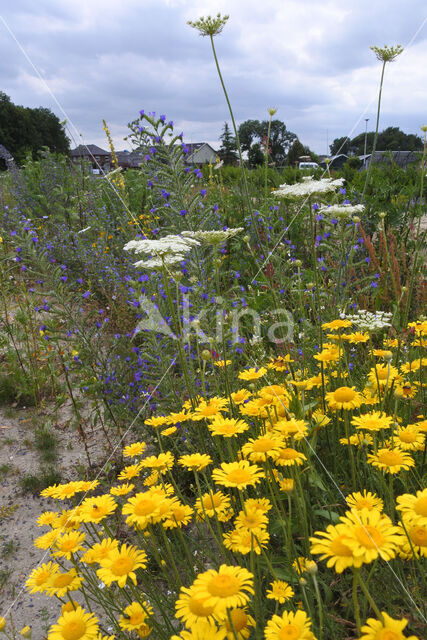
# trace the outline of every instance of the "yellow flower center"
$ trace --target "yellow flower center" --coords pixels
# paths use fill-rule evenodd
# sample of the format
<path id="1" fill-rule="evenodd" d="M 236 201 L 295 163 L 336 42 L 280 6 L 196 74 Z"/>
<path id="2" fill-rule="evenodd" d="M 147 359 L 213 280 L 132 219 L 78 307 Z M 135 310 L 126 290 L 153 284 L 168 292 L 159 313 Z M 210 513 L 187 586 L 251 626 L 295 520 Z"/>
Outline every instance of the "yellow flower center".
<path id="1" fill-rule="evenodd" d="M 134 514 L 138 516 L 142 516 L 146 515 L 150 513 L 154 510 L 155 506 L 154 500 L 147 498 L 143 498 L 135 503 L 134 510 Z"/>
<path id="2" fill-rule="evenodd" d="M 265 438 L 266 439 L 260 439 L 253 443 L 252 447 L 254 452 L 265 452 L 269 450 L 273 447 L 274 447 L 275 442 L 273 440 Z"/>
<path id="3" fill-rule="evenodd" d="M 419 498 L 415 503 L 414 506 L 414 510 L 417 515 L 419 515 L 427 517 L 427 496 Z"/>
<path id="4" fill-rule="evenodd" d="M 219 507 L 221 504 L 221 497 L 215 494 L 211 496 L 205 496 L 203 499 L 203 506 L 207 509 L 213 509 Z"/>
<path id="5" fill-rule="evenodd" d="M 295 640 L 301 637 L 301 629 L 295 625 L 291 624 L 286 625 L 288 626 L 282 628 L 279 632 L 278 636 L 279 640 Z"/>
<path id="6" fill-rule="evenodd" d="M 384 539 L 382 534 L 379 529 L 373 526 L 369 525 L 364 525 L 356 528 L 355 533 L 357 539 L 362 545 L 368 549 L 373 549 L 381 546 Z"/>
<path id="7" fill-rule="evenodd" d="M 62 588 L 68 586 L 73 580 L 73 576 L 69 574 L 60 574 L 54 577 L 53 586 L 57 588 Z"/>
<path id="8" fill-rule="evenodd" d="M 80 619 L 81 620 L 73 620 L 66 623 L 61 629 L 61 633 L 64 640 L 78 640 L 84 636 L 87 628 L 86 624 L 84 620 Z"/>
<path id="9" fill-rule="evenodd" d="M 234 595 L 238 593 L 240 588 L 240 582 L 235 576 L 226 574 L 218 574 L 212 578 L 208 585 L 208 590 L 211 595 L 216 597 L 225 598 Z"/>
<path id="10" fill-rule="evenodd" d="M 343 542 L 347 537 L 344 535 L 340 535 L 333 540 L 330 547 L 331 553 L 337 556 L 346 557 L 351 557 L 352 553 L 351 549 Z"/>
<path id="11" fill-rule="evenodd" d="M 188 605 L 189 605 L 190 612 L 199 617 L 208 617 L 213 613 L 214 607 L 212 606 L 205 605 L 203 599 L 199 599 L 194 596 L 190 598 Z"/>
<path id="12" fill-rule="evenodd" d="M 129 619 L 130 624 L 134 625 L 138 625 L 143 623 L 144 621 L 144 617 L 143 612 L 139 611 L 134 611 L 131 615 Z"/>
<path id="13" fill-rule="evenodd" d="M 119 576 L 127 574 L 133 569 L 134 565 L 132 558 L 125 556 L 120 556 L 113 562 L 111 566 L 111 570 L 113 574 Z"/>
<path id="14" fill-rule="evenodd" d="M 47 580 L 48 580 L 51 574 L 50 572 L 46 571 L 42 571 L 36 576 L 35 580 L 35 584 L 38 586 L 42 585 Z"/>
<path id="15" fill-rule="evenodd" d="M 403 460 L 402 456 L 398 451 L 387 451 L 381 452 L 378 456 L 378 460 L 380 463 L 391 467 L 397 465 L 402 464 Z"/>
<path id="16" fill-rule="evenodd" d="M 289 460 L 294 459 L 298 457 L 298 452 L 295 450 L 291 448 L 284 448 L 280 453 L 280 454 L 279 458 L 286 459 L 284 460 Z"/>
<path id="17" fill-rule="evenodd" d="M 334 393 L 334 398 L 336 402 L 344 403 L 345 402 L 350 402 L 355 398 L 356 394 L 354 390 L 349 387 L 341 387 L 337 389 L 336 389 Z"/>
<path id="18" fill-rule="evenodd" d="M 399 439 L 403 442 L 408 443 L 412 443 L 416 441 L 417 436 L 418 435 L 414 433 L 409 431 L 403 431 L 399 433 Z"/>
<path id="19" fill-rule="evenodd" d="M 427 546 L 427 528 L 422 526 L 413 526 L 410 531 L 409 535 L 413 544 L 417 546 Z"/>
<path id="20" fill-rule="evenodd" d="M 386 380 L 387 378 L 388 373 L 388 369 L 386 368 L 377 368 L 377 373 L 379 381 L 380 380 Z"/>
<path id="21" fill-rule="evenodd" d="M 251 474 L 245 469 L 241 469 L 239 468 L 234 470 L 227 474 L 227 480 L 232 483 L 239 484 L 247 482 L 251 479 Z"/>
<path id="22" fill-rule="evenodd" d="M 248 620 L 247 616 L 244 610 L 237 608 L 230 611 L 230 615 L 234 628 L 234 630 L 238 633 L 247 626 Z M 232 632 L 232 628 L 228 619 L 226 622 L 226 627 L 228 632 Z"/>
<path id="23" fill-rule="evenodd" d="M 392 630 L 388 629 L 382 629 L 377 635 L 378 640 L 402 640 L 405 638 L 404 637 L 400 632 L 396 632 Z"/>
<path id="24" fill-rule="evenodd" d="M 373 509 L 373 505 L 371 501 L 367 499 L 363 498 L 357 501 L 356 506 L 359 509 L 367 508 L 367 509 L 371 510 Z"/>
<path id="25" fill-rule="evenodd" d="M 61 543 L 59 548 L 63 551 L 68 552 L 66 551 L 71 551 L 77 547 L 75 546 L 79 546 L 77 540 L 71 539 L 62 542 Z"/>

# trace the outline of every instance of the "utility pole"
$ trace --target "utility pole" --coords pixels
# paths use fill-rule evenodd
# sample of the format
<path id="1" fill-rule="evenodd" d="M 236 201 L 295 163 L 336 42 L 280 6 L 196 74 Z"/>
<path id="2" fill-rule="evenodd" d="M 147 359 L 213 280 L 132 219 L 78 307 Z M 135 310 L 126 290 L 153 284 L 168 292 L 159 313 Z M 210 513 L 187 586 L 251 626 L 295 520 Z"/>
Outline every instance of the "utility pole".
<path id="1" fill-rule="evenodd" d="M 365 132 L 364 149 L 364 156 L 366 156 L 367 152 L 367 127 L 369 119 L 370 118 L 365 118 Z M 366 162 L 366 157 L 364 160 L 365 164 Z"/>

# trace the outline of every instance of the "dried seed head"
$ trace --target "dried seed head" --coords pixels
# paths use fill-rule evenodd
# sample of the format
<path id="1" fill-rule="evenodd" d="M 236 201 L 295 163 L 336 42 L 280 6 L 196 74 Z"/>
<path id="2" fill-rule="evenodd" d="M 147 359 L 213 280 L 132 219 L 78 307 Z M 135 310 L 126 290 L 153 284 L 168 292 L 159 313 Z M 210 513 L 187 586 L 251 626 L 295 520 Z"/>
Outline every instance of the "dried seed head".
<path id="1" fill-rule="evenodd" d="M 201 17 L 195 21 L 188 21 L 187 24 L 192 27 L 198 30 L 201 36 L 208 36 L 212 37 L 221 33 L 229 17 L 228 15 L 222 16 L 219 12 L 216 17 L 209 16 Z"/>

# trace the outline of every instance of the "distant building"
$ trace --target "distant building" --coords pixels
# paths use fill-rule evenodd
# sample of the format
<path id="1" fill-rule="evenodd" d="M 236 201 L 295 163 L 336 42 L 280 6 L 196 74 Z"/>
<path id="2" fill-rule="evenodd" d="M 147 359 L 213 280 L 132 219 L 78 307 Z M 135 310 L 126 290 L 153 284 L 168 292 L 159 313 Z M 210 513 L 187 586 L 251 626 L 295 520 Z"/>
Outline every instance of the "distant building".
<path id="1" fill-rule="evenodd" d="M 143 153 L 138 151 L 129 151 L 125 150 L 123 151 L 117 151 L 116 154 L 118 162 L 119 168 L 126 169 L 131 168 L 135 169 L 139 168 L 143 160 Z"/>
<path id="2" fill-rule="evenodd" d="M 345 154 L 339 154 L 332 156 L 321 156 L 320 166 L 323 168 L 329 167 L 329 169 L 341 169 L 344 163 L 348 160 L 348 156 Z M 327 164 L 326 159 L 330 160 Z"/>
<path id="3" fill-rule="evenodd" d="M 372 159 L 372 164 L 395 164 L 404 169 L 410 164 L 413 163 L 418 162 L 420 158 L 420 152 L 410 151 L 375 151 L 374 157 Z M 368 169 L 367 168 L 371 159 L 372 154 L 367 154 L 359 157 L 363 163 L 362 168 Z"/>
<path id="4" fill-rule="evenodd" d="M 203 143 L 187 143 L 183 146 L 188 150 L 184 157 L 186 164 L 199 165 L 203 165 L 211 163 L 215 164 L 218 153 L 207 143 L 201 142 Z"/>
<path id="5" fill-rule="evenodd" d="M 90 164 L 94 172 L 98 172 L 102 171 L 107 172 L 111 169 L 111 153 L 93 144 L 88 145 L 80 145 L 71 151 L 72 162 L 77 164 L 84 160 Z"/>

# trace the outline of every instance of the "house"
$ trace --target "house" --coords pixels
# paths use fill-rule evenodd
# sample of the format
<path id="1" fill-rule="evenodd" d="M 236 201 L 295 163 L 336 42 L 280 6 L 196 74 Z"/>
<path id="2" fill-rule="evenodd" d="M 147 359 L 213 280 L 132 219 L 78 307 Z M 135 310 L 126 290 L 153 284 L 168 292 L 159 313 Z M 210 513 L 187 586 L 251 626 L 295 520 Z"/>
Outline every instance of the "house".
<path id="1" fill-rule="evenodd" d="M 348 156 L 345 154 L 339 154 L 334 156 L 324 157 L 319 163 L 322 168 L 326 168 L 327 165 L 326 160 L 327 159 L 329 160 L 328 165 L 330 169 L 341 169 L 344 163 L 348 160 Z"/>
<path id="2" fill-rule="evenodd" d="M 201 142 L 203 143 L 186 143 L 184 146 L 184 150 L 187 149 L 185 156 L 185 160 L 186 164 L 197 165 L 203 165 L 211 163 L 215 164 L 217 156 L 217 152 L 207 143 Z"/>
<path id="3" fill-rule="evenodd" d="M 374 157 L 372 159 L 372 164 L 395 164 L 401 168 L 405 169 L 411 163 L 419 162 L 420 156 L 420 152 L 412 151 L 375 151 Z M 358 156 L 363 162 L 363 168 L 367 168 L 371 159 L 372 154 L 368 154 L 365 156 Z"/>
<path id="4" fill-rule="evenodd" d="M 107 172 L 111 169 L 111 153 L 93 144 L 87 145 L 80 145 L 71 151 L 72 162 L 77 164 L 84 160 L 90 164 L 94 173 Z"/>
<path id="5" fill-rule="evenodd" d="M 116 153 L 118 164 L 123 170 L 130 168 L 135 169 L 139 168 L 143 160 L 143 153 L 139 151 L 131 151 L 126 150 L 122 151 L 117 151 Z"/>

